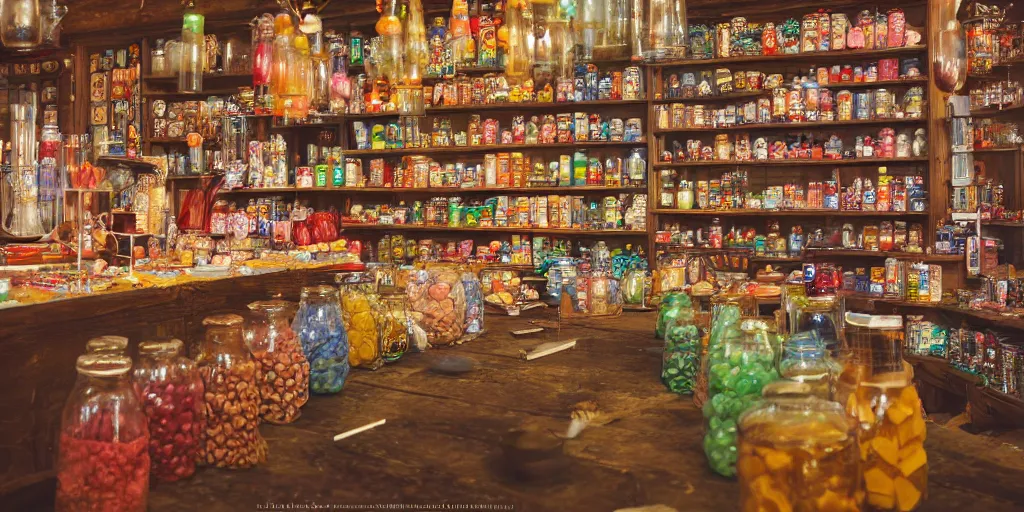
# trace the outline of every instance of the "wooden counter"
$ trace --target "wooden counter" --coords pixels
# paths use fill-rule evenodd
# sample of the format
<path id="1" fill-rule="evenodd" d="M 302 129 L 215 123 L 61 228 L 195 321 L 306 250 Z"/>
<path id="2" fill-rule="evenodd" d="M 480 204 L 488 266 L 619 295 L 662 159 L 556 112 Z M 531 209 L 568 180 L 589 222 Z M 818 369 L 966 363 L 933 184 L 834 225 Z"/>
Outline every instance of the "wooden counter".
<path id="1" fill-rule="evenodd" d="M 189 345 L 202 339 L 201 321 L 204 316 L 216 312 L 245 310 L 247 303 L 278 293 L 291 300 L 297 300 L 302 285 L 334 281 L 329 271 L 321 270 L 293 270 L 254 276 L 197 281 L 164 288 L 146 288 L 74 298 L 33 305 L 0 309 L 0 408 L 4 413 L 0 426 L 0 495 L 34 482 L 50 477 L 62 408 L 76 378 L 75 363 L 89 337 L 107 334 L 125 335 L 130 338 L 129 352 L 134 356 L 138 342 L 159 335 L 176 336 Z"/>
<path id="2" fill-rule="evenodd" d="M 518 358 L 518 351 L 555 338 L 553 328 L 539 337 L 515 339 L 508 330 L 524 328 L 530 318 L 554 319 L 554 310 L 531 310 L 519 319 L 489 315 L 485 336 L 458 347 L 413 354 L 376 372 L 354 370 L 340 395 L 312 397 L 294 425 L 260 427 L 271 448 L 267 464 L 248 470 L 201 469 L 191 481 L 153 486 L 149 500 L 151 512 L 198 510 L 209 512 L 266 510 L 268 505 L 345 505 L 357 511 L 376 504 L 463 505 L 505 505 L 487 510 L 607 512 L 622 507 L 661 503 L 688 512 L 737 510 L 738 485 L 709 471 L 701 446 L 702 415 L 689 398 L 668 393 L 660 382 L 661 344 L 652 337 L 655 314 L 625 314 L 621 317 L 563 324 L 560 338 L 578 337 L 578 348 L 526 363 Z M 930 469 L 929 498 L 918 511 L 999 512 L 1017 510 L 1024 501 L 1024 464 L 1018 452 L 992 439 L 943 428 L 929 422 L 927 443 Z M 553 482 L 524 482 L 510 478 L 502 440 L 512 429 L 535 428 L 564 432 L 574 404 L 586 399 L 596 402 L 604 425 L 587 428 L 580 438 L 564 443 L 564 469 Z M 456 354 L 476 360 L 476 370 L 455 378 L 430 372 L 434 360 Z M 52 479 L 35 486 L 34 501 L 6 501 L 17 510 L 48 510 L 55 489 Z M 387 424 L 337 443 L 332 435 L 384 418 Z"/>

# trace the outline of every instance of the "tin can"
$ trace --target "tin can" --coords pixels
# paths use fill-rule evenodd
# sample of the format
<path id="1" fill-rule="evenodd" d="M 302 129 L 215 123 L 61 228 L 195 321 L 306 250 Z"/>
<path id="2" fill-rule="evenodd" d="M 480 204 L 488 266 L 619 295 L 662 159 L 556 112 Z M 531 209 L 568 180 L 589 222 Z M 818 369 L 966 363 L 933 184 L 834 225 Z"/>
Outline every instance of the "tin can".
<path id="1" fill-rule="evenodd" d="M 877 82 L 879 79 L 879 73 L 878 66 L 873 63 L 868 65 L 864 77 L 864 82 L 869 83 Z"/>
<path id="2" fill-rule="evenodd" d="M 745 72 L 737 72 L 732 75 L 733 83 L 733 91 L 745 91 L 748 87 L 746 76 Z"/>
<path id="3" fill-rule="evenodd" d="M 818 103 L 819 113 L 819 120 L 824 121 L 835 121 L 835 112 L 833 95 L 830 89 L 825 88 L 820 90 Z"/>

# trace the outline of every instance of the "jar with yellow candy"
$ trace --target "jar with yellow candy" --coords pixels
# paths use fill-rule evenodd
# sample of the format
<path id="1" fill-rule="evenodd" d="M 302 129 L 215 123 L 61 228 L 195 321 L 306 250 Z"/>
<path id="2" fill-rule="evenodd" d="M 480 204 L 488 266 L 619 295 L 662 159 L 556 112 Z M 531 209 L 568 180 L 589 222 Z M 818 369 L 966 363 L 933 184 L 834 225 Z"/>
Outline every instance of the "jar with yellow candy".
<path id="1" fill-rule="evenodd" d="M 843 371 L 837 384 L 836 397 L 857 424 L 863 485 L 861 490 L 868 505 L 874 510 L 907 512 L 917 509 L 927 496 L 928 463 L 924 446 L 926 427 L 919 397 L 913 382 L 912 367 L 902 359 L 903 329 L 902 317 L 847 313 L 844 317 L 848 350 L 843 358 Z"/>
<path id="2" fill-rule="evenodd" d="M 360 272 L 337 274 L 336 280 L 339 284 L 342 313 L 350 344 L 349 362 L 352 367 L 361 367 L 373 370 L 380 368 L 383 364 L 378 344 L 378 329 L 372 306 L 378 302 L 375 283 L 370 275 Z"/>
<path id="3" fill-rule="evenodd" d="M 780 381 L 766 385 L 763 391 L 764 399 L 741 416 L 738 425 L 738 455 L 737 470 L 740 487 L 741 511 L 746 512 L 777 511 L 808 511 L 857 512 L 861 510 L 859 491 L 860 474 L 855 424 L 844 412 L 840 404 L 813 396 L 813 390 L 806 383 Z"/>

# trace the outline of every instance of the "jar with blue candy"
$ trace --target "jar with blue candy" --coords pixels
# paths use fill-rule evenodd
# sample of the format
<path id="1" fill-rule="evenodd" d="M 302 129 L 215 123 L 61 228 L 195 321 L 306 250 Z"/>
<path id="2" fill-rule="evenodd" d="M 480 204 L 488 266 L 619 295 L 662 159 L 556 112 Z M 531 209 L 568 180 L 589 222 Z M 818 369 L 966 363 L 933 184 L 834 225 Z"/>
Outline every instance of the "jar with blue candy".
<path id="1" fill-rule="evenodd" d="M 464 330 L 466 336 L 476 336 L 484 332 L 484 302 L 481 282 L 473 272 L 464 272 L 461 277 L 464 290 L 466 307 L 464 320 L 465 326 Z"/>
<path id="2" fill-rule="evenodd" d="M 707 361 L 708 367 L 708 399 L 704 404 L 702 410 L 705 422 L 704 450 L 712 469 L 723 476 L 732 477 L 736 474 L 737 450 L 737 424 L 739 416 L 759 400 L 764 385 L 777 380 L 779 376 L 774 363 L 774 353 L 770 342 L 767 322 L 757 319 L 745 319 L 740 321 L 726 323 L 718 344 L 709 345 Z M 720 313 L 720 317 L 731 317 L 738 314 L 738 308 L 729 305 Z"/>
<path id="3" fill-rule="evenodd" d="M 303 287 L 300 305 L 295 317 L 292 328 L 297 333 L 310 365 L 310 391 L 319 394 L 328 394 L 340 392 L 343 387 L 350 368 L 348 358 L 349 346 L 340 305 L 338 289 L 328 286 Z"/>

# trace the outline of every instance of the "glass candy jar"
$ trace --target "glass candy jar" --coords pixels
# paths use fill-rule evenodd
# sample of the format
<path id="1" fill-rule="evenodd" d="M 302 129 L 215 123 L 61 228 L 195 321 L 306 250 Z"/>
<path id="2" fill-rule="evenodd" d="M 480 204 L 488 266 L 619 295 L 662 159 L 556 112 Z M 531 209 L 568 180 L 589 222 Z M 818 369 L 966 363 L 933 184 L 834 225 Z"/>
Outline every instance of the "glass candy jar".
<path id="1" fill-rule="evenodd" d="M 422 314 L 422 319 L 417 322 L 426 333 L 430 344 L 435 346 L 456 344 L 461 338 L 463 333 L 466 298 L 460 274 L 452 268 L 441 268 L 418 271 L 411 275 L 407 287 L 411 312 Z"/>
<path id="2" fill-rule="evenodd" d="M 127 347 L 128 341 L 127 337 L 112 335 L 105 335 L 88 339 L 86 346 L 86 354 L 102 354 L 125 355 Z"/>
<path id="3" fill-rule="evenodd" d="M 62 512 L 108 510 L 144 512 L 147 508 L 150 467 L 148 425 L 142 405 L 129 379 L 131 360 L 126 356 L 103 354 L 88 354 L 78 357 L 76 368 L 81 377 L 72 390 L 63 408 L 57 462 L 57 485 L 55 511 Z"/>
<path id="4" fill-rule="evenodd" d="M 782 378 L 807 384 L 811 395 L 827 400 L 831 399 L 833 366 L 820 338 L 816 331 L 808 331 L 792 335 L 784 344 L 779 364 L 779 373 Z"/>
<path id="5" fill-rule="evenodd" d="M 841 350 L 843 301 L 840 296 L 831 295 L 814 297 L 802 296 L 788 297 L 788 304 L 790 332 L 799 332 L 816 330 L 824 346 L 832 357 L 838 357 Z"/>
<path id="6" fill-rule="evenodd" d="M 200 460 L 211 466 L 233 468 L 247 468 L 266 461 L 267 446 L 258 429 L 259 421 L 260 398 L 256 378 L 256 365 L 243 340 L 242 317 L 234 314 L 224 314 L 205 317 L 202 324 L 206 327 L 206 336 L 196 359 L 205 388 L 206 417 L 205 442 L 200 451 Z"/>
<path id="7" fill-rule="evenodd" d="M 647 271 L 640 269 L 631 269 L 626 271 L 621 280 L 622 302 L 625 304 L 647 306 L 647 293 L 649 289 Z"/>
<path id="8" fill-rule="evenodd" d="M 343 387 L 349 371 L 349 345 L 341 310 L 338 289 L 323 285 L 302 288 L 300 305 L 292 325 L 293 329 L 297 334 L 310 365 L 310 392 L 320 394 L 330 394 L 340 392 Z"/>
<path id="9" fill-rule="evenodd" d="M 300 408 L 308 401 L 310 366 L 295 333 L 290 326 L 294 303 L 278 300 L 252 302 L 247 306 L 252 312 L 252 317 L 246 328 L 246 340 L 257 364 L 257 383 L 261 399 L 260 416 L 264 421 L 275 424 L 286 424 L 295 421 L 301 414 Z"/>
<path id="10" fill-rule="evenodd" d="M 858 425 L 862 478 L 867 504 L 875 510 L 888 511 L 910 511 L 916 509 L 926 497 L 928 473 L 927 456 L 924 447 L 926 428 L 920 400 L 913 382 L 913 368 L 902 359 L 903 317 L 845 313 L 846 340 L 849 346 L 837 387 L 837 401 L 845 406 L 846 412 Z"/>
<path id="11" fill-rule="evenodd" d="M 667 323 L 664 347 L 662 373 L 662 380 L 669 390 L 676 393 L 689 393 L 693 392 L 700 369 L 700 358 L 702 351 L 702 338 L 706 334 L 709 314 L 702 312 L 696 312 L 692 307 L 679 308 L 677 313 L 671 321 Z"/>
<path id="12" fill-rule="evenodd" d="M 374 311 L 378 333 L 380 350 L 385 363 L 394 362 L 401 358 L 409 348 L 409 319 L 407 307 L 407 296 L 403 293 L 394 290 L 394 292 L 382 293 L 378 304 Z"/>
<path id="13" fill-rule="evenodd" d="M 737 471 L 740 487 L 740 508 L 745 511 L 796 510 L 843 512 L 856 512 L 861 509 L 858 497 L 858 452 L 854 424 L 845 416 L 840 404 L 812 396 L 775 394 L 775 388 L 785 383 L 777 382 L 764 387 L 764 399 L 739 418 Z"/>
<path id="14" fill-rule="evenodd" d="M 674 323 L 679 314 L 681 309 L 687 309 L 691 307 L 691 301 L 689 296 L 684 293 L 678 292 L 671 292 L 664 295 L 661 300 L 659 306 L 659 313 L 657 318 L 655 336 L 660 339 L 665 338 L 668 325 Z"/>
<path id="15" fill-rule="evenodd" d="M 338 274 L 336 279 L 340 286 L 340 296 L 345 328 L 350 346 L 348 358 L 351 367 L 363 367 L 373 370 L 379 369 L 383 364 L 378 344 L 378 329 L 371 305 L 378 302 L 375 282 L 368 274 L 357 272 L 358 273 Z"/>
<path id="16" fill-rule="evenodd" d="M 477 336 L 484 332 L 484 306 L 481 282 L 474 272 L 464 272 L 461 277 L 465 295 L 466 308 L 464 322 L 465 327 L 464 330 L 465 334 L 471 336 Z"/>
<path id="17" fill-rule="evenodd" d="M 151 477 L 163 481 L 175 481 L 188 478 L 194 474 L 200 446 L 205 412 L 203 382 L 195 363 L 183 355 L 183 343 L 177 339 L 146 341 L 139 344 L 139 360 L 132 372 L 132 381 L 142 400 L 148 420 L 150 436 L 149 452 L 151 463 Z"/>
<path id="18" fill-rule="evenodd" d="M 767 322 L 748 318 L 740 323 L 735 322 L 728 324 L 720 342 L 708 347 L 708 398 L 702 409 L 705 422 L 704 450 L 712 470 L 726 477 L 735 476 L 737 457 L 736 437 L 738 417 L 758 400 L 764 385 L 777 380 L 778 376 L 774 363 L 774 355 L 769 338 Z M 730 315 L 731 307 L 723 311 L 722 315 Z"/>

